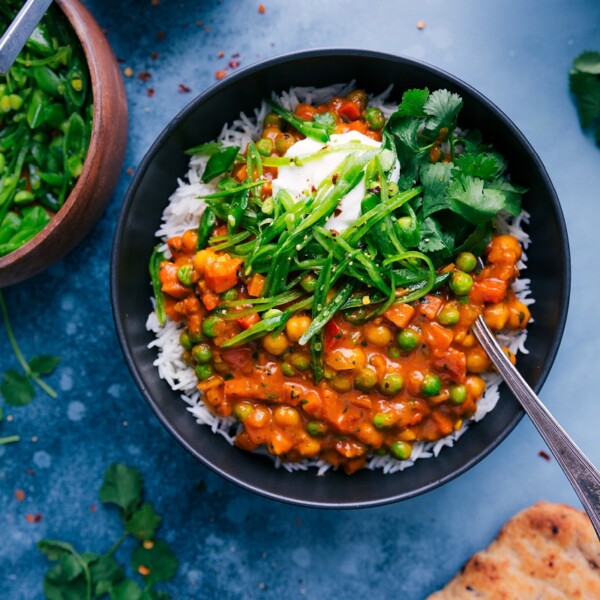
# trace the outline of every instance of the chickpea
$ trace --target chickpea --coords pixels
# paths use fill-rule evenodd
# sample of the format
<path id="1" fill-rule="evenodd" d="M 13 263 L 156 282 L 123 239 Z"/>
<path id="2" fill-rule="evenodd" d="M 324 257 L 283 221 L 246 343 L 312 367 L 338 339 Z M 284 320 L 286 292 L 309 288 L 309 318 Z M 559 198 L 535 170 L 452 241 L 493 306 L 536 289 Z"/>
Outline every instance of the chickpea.
<path id="1" fill-rule="evenodd" d="M 309 457 L 318 455 L 321 450 L 321 445 L 319 441 L 311 438 L 307 438 L 301 442 L 298 446 L 298 450 L 303 457 Z"/>
<path id="2" fill-rule="evenodd" d="M 255 406 L 253 410 L 250 414 L 245 417 L 245 425 L 258 428 L 262 428 L 270 421 L 271 417 L 271 413 L 269 408 L 261 406 Z"/>
<path id="3" fill-rule="evenodd" d="M 478 374 L 489 370 L 491 363 L 484 350 L 480 347 L 472 347 L 466 354 L 466 364 L 468 372 Z"/>
<path id="4" fill-rule="evenodd" d="M 303 315 L 298 315 L 290 318 L 286 324 L 286 332 L 289 340 L 293 342 L 297 342 L 302 336 L 306 331 L 311 324 L 312 320 L 309 316 Z"/>
<path id="5" fill-rule="evenodd" d="M 349 392 L 352 388 L 353 382 L 350 376 L 338 373 L 331 379 L 330 384 L 333 389 L 340 393 Z"/>
<path id="6" fill-rule="evenodd" d="M 286 132 L 278 134 L 275 138 L 275 147 L 276 151 L 280 156 L 284 156 L 291 146 L 297 141 L 294 135 Z"/>
<path id="7" fill-rule="evenodd" d="M 509 318 L 509 310 L 507 306 L 504 302 L 500 302 L 486 306 L 483 311 L 483 317 L 487 325 L 493 330 L 500 330 L 504 328 Z"/>
<path id="8" fill-rule="evenodd" d="M 468 391 L 474 399 L 478 399 L 482 396 L 486 386 L 485 382 L 482 378 L 475 375 L 467 376 L 465 383 Z"/>
<path id="9" fill-rule="evenodd" d="M 293 445 L 293 440 L 282 431 L 278 429 L 274 429 L 271 434 L 271 437 L 268 444 L 268 447 L 271 452 L 276 455 L 280 455 L 284 454 L 288 452 L 292 449 Z"/>
<path id="10" fill-rule="evenodd" d="M 391 342 L 392 338 L 392 332 L 387 326 L 383 325 L 366 325 L 364 328 L 364 334 L 367 341 L 375 345 L 380 346 L 385 346 Z"/>
<path id="11" fill-rule="evenodd" d="M 369 423 L 364 423 L 360 425 L 360 429 L 356 432 L 356 436 L 360 441 L 369 446 L 373 448 L 378 448 L 382 445 L 383 441 L 383 436 L 376 428 L 376 427 Z"/>
<path id="12" fill-rule="evenodd" d="M 243 421 L 253 412 L 253 406 L 248 402 L 243 401 L 234 405 L 233 410 L 233 414 L 238 420 Z"/>
<path id="13" fill-rule="evenodd" d="M 488 260 L 493 263 L 498 262 L 503 262 L 516 263 L 521 258 L 522 250 L 518 241 L 514 236 L 508 235 L 502 235 L 494 238 L 490 244 L 491 248 L 490 252 L 488 256 Z"/>
<path id="14" fill-rule="evenodd" d="M 274 412 L 274 420 L 278 425 L 283 426 L 296 426 L 300 424 L 300 416 L 298 412 L 295 408 L 288 406 L 278 406 Z"/>
<path id="15" fill-rule="evenodd" d="M 476 342 L 476 339 L 473 333 L 469 332 L 468 332 L 460 342 L 461 345 L 466 348 L 470 348 L 474 346 Z"/>
<path id="16" fill-rule="evenodd" d="M 366 357 L 364 351 L 360 348 L 336 348 L 327 354 L 325 360 L 327 365 L 336 371 L 360 369 L 366 365 Z"/>
<path id="17" fill-rule="evenodd" d="M 508 325 L 511 329 L 521 329 L 525 327 L 529 321 L 531 317 L 530 311 L 526 305 L 520 301 L 516 300 L 509 304 L 508 309 L 509 310 Z"/>
<path id="18" fill-rule="evenodd" d="M 284 353 L 287 349 L 289 345 L 288 339 L 285 334 L 282 333 L 275 336 L 268 334 L 263 338 L 262 343 L 263 346 L 266 351 L 275 356 L 278 356 Z"/>

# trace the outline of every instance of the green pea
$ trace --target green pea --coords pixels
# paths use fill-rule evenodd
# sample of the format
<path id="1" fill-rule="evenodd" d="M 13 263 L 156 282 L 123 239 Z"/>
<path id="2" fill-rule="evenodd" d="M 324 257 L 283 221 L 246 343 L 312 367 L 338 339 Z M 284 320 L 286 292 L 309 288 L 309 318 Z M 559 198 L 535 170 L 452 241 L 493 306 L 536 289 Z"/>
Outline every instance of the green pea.
<path id="1" fill-rule="evenodd" d="M 301 371 L 305 371 L 309 369 L 311 365 L 310 364 L 310 359 L 306 355 L 299 353 L 291 353 L 288 358 L 288 359 L 295 369 Z"/>
<path id="2" fill-rule="evenodd" d="M 398 194 L 399 192 L 399 188 L 396 182 L 390 181 L 388 184 L 388 197 L 392 197 Z"/>
<path id="3" fill-rule="evenodd" d="M 397 347 L 393 346 L 389 348 L 388 353 L 390 357 L 394 359 L 398 359 L 402 356 L 400 351 Z"/>
<path id="4" fill-rule="evenodd" d="M 233 410 L 233 414 L 238 420 L 243 421 L 253 412 L 253 408 L 250 404 L 241 402 L 234 405 Z"/>
<path id="5" fill-rule="evenodd" d="M 189 332 L 189 338 L 191 342 L 191 345 L 197 344 L 206 340 L 205 336 L 200 332 L 195 333 Z"/>
<path id="6" fill-rule="evenodd" d="M 377 413 L 372 420 L 374 426 L 378 429 L 383 429 L 390 428 L 393 424 L 394 421 L 392 415 L 387 413 Z"/>
<path id="7" fill-rule="evenodd" d="M 274 147 L 273 141 L 269 138 L 262 138 L 256 142 L 256 147 L 258 151 L 262 156 L 269 157 L 273 153 Z"/>
<path id="8" fill-rule="evenodd" d="M 206 344 L 199 344 L 194 346 L 191 352 L 193 357 L 196 362 L 203 364 L 207 363 L 211 361 L 213 357 L 210 347 Z"/>
<path id="9" fill-rule="evenodd" d="M 396 373 L 387 373 L 384 377 L 380 384 L 380 391 L 385 395 L 393 396 L 398 393 L 401 389 L 403 385 L 403 380 L 402 376 Z"/>
<path id="10" fill-rule="evenodd" d="M 208 364 L 200 364 L 195 367 L 195 373 L 198 379 L 202 381 L 208 379 L 213 373 L 213 367 Z"/>
<path id="11" fill-rule="evenodd" d="M 10 112 L 11 108 L 10 100 L 8 96 L 3 96 L 0 100 L 0 110 L 2 110 L 2 112 L 6 113 Z"/>
<path id="12" fill-rule="evenodd" d="M 283 374 L 288 377 L 294 376 L 296 374 L 296 370 L 294 368 L 291 364 L 287 362 L 283 362 L 281 365 L 281 369 Z"/>
<path id="13" fill-rule="evenodd" d="M 21 190 L 15 194 L 14 198 L 14 202 L 20 205 L 29 203 L 35 200 L 35 196 L 32 192 L 25 190 Z"/>
<path id="14" fill-rule="evenodd" d="M 219 334 L 219 330 L 222 326 L 224 322 L 222 318 L 215 314 L 213 314 L 208 316 L 203 320 L 202 325 L 202 333 L 207 336 L 213 338 Z"/>
<path id="15" fill-rule="evenodd" d="M 464 403 L 467 397 L 467 390 L 465 385 L 457 385 L 450 388 L 450 400 L 452 404 L 457 405 Z"/>
<path id="16" fill-rule="evenodd" d="M 354 384 L 356 388 L 362 391 L 367 392 L 371 390 L 377 383 L 377 375 L 376 371 L 372 368 L 368 367 L 364 367 L 360 369 L 356 376 Z"/>
<path id="17" fill-rule="evenodd" d="M 324 436 L 327 431 L 327 426 L 323 423 L 319 421 L 309 421 L 306 426 L 307 431 L 311 436 L 316 437 Z"/>
<path id="18" fill-rule="evenodd" d="M 345 320 L 353 324 L 361 324 L 365 322 L 367 317 L 367 309 L 363 307 L 358 307 L 351 310 L 346 310 L 343 314 Z"/>
<path id="19" fill-rule="evenodd" d="M 456 325 L 460 319 L 460 312 L 458 308 L 454 304 L 448 303 L 441 309 L 437 316 L 438 322 L 443 325 L 450 326 Z"/>
<path id="20" fill-rule="evenodd" d="M 406 328 L 399 333 L 397 337 L 398 344 L 401 349 L 405 351 L 411 351 L 416 348 L 420 340 L 420 336 L 418 332 L 414 329 Z"/>
<path id="21" fill-rule="evenodd" d="M 352 388 L 352 380 L 350 376 L 338 373 L 331 379 L 330 384 L 332 388 L 338 392 L 343 393 L 349 392 Z"/>
<path id="22" fill-rule="evenodd" d="M 273 112 L 270 112 L 265 116 L 263 124 L 264 127 L 278 127 L 280 130 L 283 124 L 283 120 L 280 116 Z"/>
<path id="23" fill-rule="evenodd" d="M 457 269 L 466 273 L 469 273 L 474 270 L 477 264 L 477 259 L 473 253 L 467 252 L 461 252 L 457 257 L 455 263 Z"/>
<path id="24" fill-rule="evenodd" d="M 441 390 L 441 381 L 439 377 L 434 374 L 427 374 L 424 378 L 421 384 L 421 391 L 424 395 L 429 396 L 435 396 L 440 394 Z"/>
<path id="25" fill-rule="evenodd" d="M 308 274 L 301 279 L 300 284 L 304 291 L 310 293 L 314 292 L 316 287 L 317 279 L 313 274 Z"/>
<path id="26" fill-rule="evenodd" d="M 228 301 L 233 301 L 237 300 L 238 296 L 238 291 L 234 288 L 232 288 L 222 293 L 222 296 L 223 300 Z"/>
<path id="27" fill-rule="evenodd" d="M 184 330 L 180 335 L 179 341 L 181 346 L 186 350 L 191 350 L 193 346 L 193 341 L 192 343 L 191 337 L 188 331 Z"/>
<path id="28" fill-rule="evenodd" d="M 286 132 L 283 133 L 279 134 L 278 133 L 275 139 L 275 148 L 277 153 L 281 156 L 285 155 L 287 151 L 296 141 L 294 136 Z"/>
<path id="29" fill-rule="evenodd" d="M 402 460 L 406 460 L 411 457 L 412 449 L 411 445 L 405 442 L 397 441 L 390 445 L 390 452 L 395 459 Z"/>
<path id="30" fill-rule="evenodd" d="M 385 117 L 380 109 L 372 107 L 366 110 L 364 114 L 365 119 L 371 129 L 378 130 L 382 128 L 385 124 Z"/>
<path id="31" fill-rule="evenodd" d="M 186 264 L 178 268 L 177 275 L 179 282 L 183 285 L 189 287 L 193 285 L 193 276 L 194 270 L 192 265 Z"/>
<path id="32" fill-rule="evenodd" d="M 452 274 L 449 285 L 451 290 L 458 296 L 466 296 L 471 290 L 473 286 L 473 281 L 472 277 L 468 274 L 461 271 L 454 271 Z"/>

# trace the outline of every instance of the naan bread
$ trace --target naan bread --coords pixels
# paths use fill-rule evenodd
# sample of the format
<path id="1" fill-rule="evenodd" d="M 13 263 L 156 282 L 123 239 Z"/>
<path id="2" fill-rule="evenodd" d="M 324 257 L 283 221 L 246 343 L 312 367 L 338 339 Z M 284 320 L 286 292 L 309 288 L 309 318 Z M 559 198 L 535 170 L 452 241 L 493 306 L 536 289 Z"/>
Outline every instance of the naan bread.
<path id="1" fill-rule="evenodd" d="M 588 518 L 584 513 L 566 505 L 541 502 L 523 510 L 505 524 L 497 538 L 489 547 L 470 558 L 460 573 L 441 590 L 429 596 L 429 600 L 600 600 L 600 543 Z"/>

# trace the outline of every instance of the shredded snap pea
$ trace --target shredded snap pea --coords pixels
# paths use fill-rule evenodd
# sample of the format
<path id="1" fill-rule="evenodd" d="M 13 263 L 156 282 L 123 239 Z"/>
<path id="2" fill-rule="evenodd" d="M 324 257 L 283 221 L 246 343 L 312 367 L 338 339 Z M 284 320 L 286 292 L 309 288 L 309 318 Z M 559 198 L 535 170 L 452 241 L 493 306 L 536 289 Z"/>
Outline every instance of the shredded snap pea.
<path id="1" fill-rule="evenodd" d="M 149 263 L 149 269 L 155 302 L 155 311 L 160 325 L 164 326 L 166 322 L 165 303 L 164 297 L 162 292 L 162 288 L 159 276 L 160 264 L 167 258 L 158 250 L 159 246 L 157 245 L 152 252 Z"/>

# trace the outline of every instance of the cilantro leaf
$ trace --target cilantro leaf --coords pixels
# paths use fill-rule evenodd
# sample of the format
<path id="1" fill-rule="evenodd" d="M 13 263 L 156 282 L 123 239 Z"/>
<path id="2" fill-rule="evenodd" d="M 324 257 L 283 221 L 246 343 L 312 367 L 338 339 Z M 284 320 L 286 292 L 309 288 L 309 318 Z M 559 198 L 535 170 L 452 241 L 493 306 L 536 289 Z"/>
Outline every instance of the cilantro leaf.
<path id="1" fill-rule="evenodd" d="M 448 90 L 443 89 L 434 91 L 429 97 L 423 108 L 424 112 L 430 117 L 425 124 L 426 129 L 430 131 L 438 130 L 444 127 L 452 130 L 455 126 L 457 116 L 461 109 L 463 104 L 462 98 L 457 94 L 449 92 Z"/>
<path id="2" fill-rule="evenodd" d="M 433 164 L 425 164 L 420 167 L 419 174 L 424 190 L 422 209 L 422 217 L 425 218 L 438 211 L 448 208 L 446 197 L 446 192 L 451 175 L 452 163 L 437 163 Z"/>
<path id="3" fill-rule="evenodd" d="M 582 128 L 586 129 L 592 125 L 596 119 L 600 118 L 600 82 L 597 77 L 591 75 L 579 73 L 572 73 L 570 77 L 570 90 L 575 96 L 576 104 Z"/>
<path id="4" fill-rule="evenodd" d="M 23 406 L 31 402 L 35 395 L 35 389 L 29 377 L 14 370 L 10 369 L 4 373 L 0 387 L 0 392 L 7 403 L 13 406 Z"/>
<path id="5" fill-rule="evenodd" d="M 134 581 L 129 579 L 128 578 L 114 587 L 110 591 L 110 600 L 140 600 L 142 597 L 142 591 L 138 584 Z"/>
<path id="6" fill-rule="evenodd" d="M 126 531 L 141 540 L 151 540 L 155 532 L 161 521 L 161 517 L 157 514 L 149 503 L 144 503 L 136 512 L 126 519 L 125 526 Z"/>
<path id="7" fill-rule="evenodd" d="M 29 365 L 32 372 L 37 375 L 50 375 L 56 368 L 60 362 L 60 357 L 49 355 L 38 355 L 29 360 Z"/>
<path id="8" fill-rule="evenodd" d="M 448 239 L 444 234 L 437 220 L 432 217 L 427 217 L 421 224 L 421 240 L 419 244 L 419 250 L 425 253 L 434 253 L 441 252 L 444 254 L 450 254 L 452 249 L 448 244 Z"/>
<path id="9" fill-rule="evenodd" d="M 48 570 L 44 578 L 43 588 L 45 596 L 49 600 L 80 600 L 87 597 L 88 583 L 85 572 L 79 558 L 71 554 L 64 554 L 60 558 L 57 564 Z"/>
<path id="10" fill-rule="evenodd" d="M 124 579 L 125 575 L 124 570 L 112 555 L 106 554 L 97 558 L 89 563 L 90 571 L 92 579 L 92 583 L 95 594 L 100 597 L 110 592 L 112 588 Z"/>
<path id="11" fill-rule="evenodd" d="M 466 153 L 455 158 L 454 162 L 456 169 L 465 175 L 469 175 L 473 177 L 477 177 L 487 181 L 492 181 L 501 174 L 504 169 L 504 163 L 498 155 L 483 152 L 478 154 Z"/>
<path id="12" fill-rule="evenodd" d="M 573 70 L 583 73 L 594 75 L 600 75 L 600 52 L 594 51 L 584 51 L 573 61 Z"/>
<path id="13" fill-rule="evenodd" d="M 420 126 L 420 121 L 412 118 L 405 118 L 398 115 L 398 113 L 394 113 L 386 125 L 386 132 L 383 137 L 388 136 L 386 143 L 391 143 L 396 150 L 397 158 L 401 167 L 401 175 L 399 185 L 400 190 L 408 189 L 414 185 L 417 175 L 418 167 L 426 155 L 426 151 L 421 150 L 417 137 Z"/>
<path id="14" fill-rule="evenodd" d="M 402 116 L 409 117 L 425 117 L 426 115 L 424 107 L 429 98 L 429 90 L 426 88 L 422 89 L 412 89 L 408 90 L 403 93 L 402 100 L 396 111 Z"/>
<path id="15" fill-rule="evenodd" d="M 68 554 L 78 554 L 71 544 L 55 540 L 45 539 L 41 539 L 37 545 L 39 550 L 51 561 L 55 561 Z"/>
<path id="16" fill-rule="evenodd" d="M 137 508 L 141 502 L 143 482 L 141 474 L 137 469 L 121 464 L 113 464 L 109 466 L 104 475 L 104 480 L 100 492 L 100 498 L 103 503 L 113 503 L 122 508 L 126 515 Z"/>
<path id="17" fill-rule="evenodd" d="M 178 566 L 178 560 L 171 550 L 167 543 L 162 540 L 155 540 L 150 548 L 146 548 L 142 545 L 139 546 L 132 552 L 131 565 L 134 571 L 142 574 L 146 586 L 151 586 L 157 583 L 166 581 L 172 578 L 176 573 Z"/>

